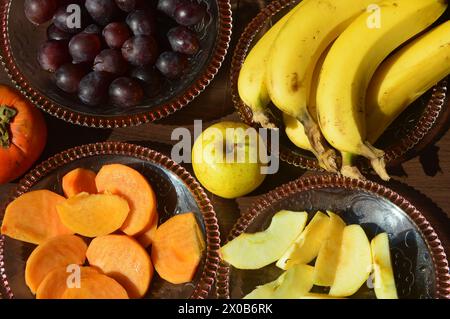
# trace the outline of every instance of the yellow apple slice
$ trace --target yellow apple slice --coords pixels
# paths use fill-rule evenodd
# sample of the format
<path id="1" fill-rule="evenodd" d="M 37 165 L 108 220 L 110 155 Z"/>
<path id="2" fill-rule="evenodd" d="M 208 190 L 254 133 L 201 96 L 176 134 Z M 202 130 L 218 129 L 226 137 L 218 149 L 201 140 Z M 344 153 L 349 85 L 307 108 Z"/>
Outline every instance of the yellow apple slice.
<path id="1" fill-rule="evenodd" d="M 304 230 L 291 245 L 288 249 L 278 261 L 275 265 L 282 269 L 286 270 L 296 264 L 307 264 L 316 258 L 322 245 L 328 236 L 329 218 L 328 216 L 319 211 L 318 211 Z"/>
<path id="2" fill-rule="evenodd" d="M 371 272 L 372 264 L 371 249 L 369 241 L 362 227 L 358 225 L 351 225 L 344 228 L 338 263 L 334 281 L 329 293 L 331 296 L 342 297 L 350 296 L 357 292 L 358 290 L 368 278 Z"/>
<path id="3" fill-rule="evenodd" d="M 381 233 L 371 240 L 371 248 L 374 272 L 374 288 L 377 299 L 398 299 L 397 289 L 396 288 L 389 246 L 389 241 L 387 233 Z"/>
<path id="4" fill-rule="evenodd" d="M 336 214 L 326 211 L 330 218 L 328 236 L 321 248 L 319 252 L 315 263 L 314 284 L 318 286 L 330 286 L 333 284 L 339 259 L 339 254 L 342 240 L 342 236 L 346 223 Z"/>
<path id="5" fill-rule="evenodd" d="M 302 264 L 298 264 L 293 266 L 284 273 L 276 280 L 265 285 L 258 287 L 252 292 L 243 298 L 245 299 L 300 299 L 312 289 L 313 285 L 313 280 L 314 268 L 311 266 Z"/>
<path id="6" fill-rule="evenodd" d="M 286 272 L 282 274 L 275 280 L 266 284 L 258 286 L 250 293 L 243 298 L 244 299 L 272 299 L 275 291 L 283 282 L 286 274 Z"/>
<path id="7" fill-rule="evenodd" d="M 220 249 L 221 258 L 238 269 L 259 269 L 272 263 L 279 259 L 303 230 L 307 220 L 307 212 L 296 212 L 283 210 L 275 214 L 272 219 L 270 226 L 265 231 L 252 234 L 244 233 L 240 235 L 233 240 L 229 242 Z"/>

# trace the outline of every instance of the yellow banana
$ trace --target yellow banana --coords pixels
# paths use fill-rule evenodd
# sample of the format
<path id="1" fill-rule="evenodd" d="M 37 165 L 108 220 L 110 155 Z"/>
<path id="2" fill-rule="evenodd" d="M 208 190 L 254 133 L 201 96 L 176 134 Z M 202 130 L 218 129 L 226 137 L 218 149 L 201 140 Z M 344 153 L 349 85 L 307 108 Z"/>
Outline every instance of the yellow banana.
<path id="1" fill-rule="evenodd" d="M 371 160 L 372 167 L 384 179 L 388 181 L 389 177 L 385 170 L 384 152 L 373 147 L 367 140 L 365 120 L 365 104 L 366 90 L 375 71 L 382 61 L 394 50 L 407 40 L 425 29 L 435 21 L 445 10 L 447 5 L 445 0 L 386 0 L 379 4 L 375 12 L 367 11 L 357 18 L 341 35 L 333 45 L 325 60 L 320 77 L 317 95 L 317 107 L 320 126 L 325 137 L 331 145 L 342 152 L 347 152 L 363 156 Z M 380 18 L 379 24 L 373 22 L 373 18 L 377 13 Z"/>
<path id="2" fill-rule="evenodd" d="M 294 13 L 280 31 L 271 49 L 267 65 L 266 78 L 266 83 L 271 101 L 283 112 L 297 119 L 303 124 L 314 153 L 323 167 L 330 171 L 337 171 L 336 154 L 328 145 L 323 137 L 317 124 L 308 111 L 309 98 L 312 78 L 317 61 L 325 50 L 353 20 L 366 9 L 368 5 L 379 2 L 375 0 L 321 0 L 319 1 L 307 1 L 298 9 Z"/>
<path id="3" fill-rule="evenodd" d="M 313 150 L 305 131 L 304 127 L 300 121 L 293 117 L 283 112 L 283 121 L 285 125 L 285 130 L 286 134 L 293 144 L 302 149 L 307 150 L 312 152 Z M 315 66 L 311 83 L 310 96 L 308 106 L 308 110 L 313 119 L 317 122 L 316 96 L 317 88 L 320 72 L 324 62 L 325 58 L 328 53 L 331 46 L 329 46 L 321 55 Z"/>
<path id="4" fill-rule="evenodd" d="M 238 89 L 239 95 L 246 105 L 252 109 L 254 121 L 261 124 L 263 127 L 274 128 L 274 124 L 271 123 L 265 113 L 267 107 L 270 102 L 270 98 L 265 83 L 265 67 L 270 49 L 280 30 L 292 15 L 305 1 L 302 1 L 269 29 L 250 51 L 245 60 L 240 71 L 238 81 Z"/>
<path id="5" fill-rule="evenodd" d="M 284 113 L 283 114 L 283 120 L 285 127 L 285 132 L 290 141 L 295 145 L 300 148 L 304 150 L 311 151 L 312 153 L 312 148 L 308 138 L 306 135 L 304 127 L 297 119 Z"/>
<path id="6" fill-rule="evenodd" d="M 431 88 L 450 73 L 450 21 L 446 21 L 407 45 L 385 61 L 376 72 L 369 86 L 366 103 L 367 107 L 367 135 L 369 142 L 375 143 L 387 128 L 405 109 L 409 105 Z"/>

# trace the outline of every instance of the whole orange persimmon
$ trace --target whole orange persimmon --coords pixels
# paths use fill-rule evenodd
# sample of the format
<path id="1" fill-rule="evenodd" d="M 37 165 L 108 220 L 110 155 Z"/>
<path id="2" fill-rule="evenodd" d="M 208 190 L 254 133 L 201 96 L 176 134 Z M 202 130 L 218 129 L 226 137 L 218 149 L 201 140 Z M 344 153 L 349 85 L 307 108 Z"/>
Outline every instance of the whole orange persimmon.
<path id="1" fill-rule="evenodd" d="M 4 85 L 0 85 L 0 184 L 9 182 L 24 174 L 34 163 L 40 156 L 45 146 L 47 138 L 47 129 L 45 121 L 41 112 L 16 90 Z"/>

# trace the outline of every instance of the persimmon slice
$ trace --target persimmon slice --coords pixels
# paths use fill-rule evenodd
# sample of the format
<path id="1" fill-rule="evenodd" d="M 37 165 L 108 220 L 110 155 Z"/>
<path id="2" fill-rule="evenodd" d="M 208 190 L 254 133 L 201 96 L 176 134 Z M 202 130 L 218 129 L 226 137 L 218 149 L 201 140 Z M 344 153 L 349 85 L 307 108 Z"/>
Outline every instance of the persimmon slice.
<path id="1" fill-rule="evenodd" d="M 79 194 L 84 192 L 91 194 L 96 194 L 97 192 L 95 181 L 96 173 L 90 170 L 82 168 L 78 168 L 71 171 L 64 176 L 62 180 L 62 185 L 63 191 L 66 197 L 72 197 Z"/>
<path id="2" fill-rule="evenodd" d="M 68 281 L 72 283 L 70 276 L 76 275 L 69 270 L 68 272 L 67 266 L 62 266 L 64 267 L 59 267 L 51 271 L 44 279 L 39 286 L 36 293 L 36 299 L 61 299 L 64 293 L 68 287 Z M 79 267 L 79 276 L 84 277 L 86 272 L 92 272 L 99 273 L 99 271 L 92 267 Z"/>
<path id="3" fill-rule="evenodd" d="M 177 284 L 184 283 L 192 281 L 198 266 L 202 258 L 202 254 L 205 248 L 205 244 L 201 230 L 193 213 L 178 214 L 158 227 L 153 239 L 152 250 L 152 260 L 156 270 L 162 278 L 172 283 Z"/>
<path id="4" fill-rule="evenodd" d="M 87 237 L 95 237 L 109 234 L 120 228 L 128 216 L 129 210 L 128 202 L 124 199 L 116 195 L 108 194 L 93 194 L 81 193 L 72 197 L 57 205 L 57 210 L 63 224 L 74 232 Z"/>
<path id="5" fill-rule="evenodd" d="M 96 176 L 96 186 L 99 193 L 108 192 L 118 195 L 124 198 L 128 201 L 130 208 L 130 213 L 127 218 L 121 229 L 126 235 L 134 236 L 142 233 L 148 229 L 156 213 L 156 197 L 154 192 L 150 185 L 147 181 L 144 176 L 132 168 L 121 164 L 113 164 L 103 166 Z"/>
<path id="6" fill-rule="evenodd" d="M 158 214 L 154 214 L 154 219 L 147 230 L 143 233 L 137 237 L 138 242 L 145 248 L 148 248 L 152 243 L 158 226 L 158 222 L 159 218 Z"/>
<path id="7" fill-rule="evenodd" d="M 95 238 L 90 244 L 87 251 L 87 258 L 90 265 L 96 267 L 106 274 L 119 282 L 126 290 L 131 298 L 139 298 L 144 296 L 147 291 L 153 276 L 153 266 L 150 257 L 144 248 L 134 239 L 126 235 L 108 235 Z"/>
<path id="8" fill-rule="evenodd" d="M 100 273 L 92 272 L 84 272 L 81 276 L 80 283 L 80 287 L 75 287 L 67 288 L 60 299 L 129 299 L 126 291 L 117 281 L 112 278 Z"/>
<path id="9" fill-rule="evenodd" d="M 52 237 L 64 234 L 73 234 L 73 232 L 62 223 L 56 210 L 56 206 L 64 201 L 64 197 L 47 190 L 38 190 L 25 193 L 13 201 L 7 206 L 1 229 L 2 234 L 21 241 L 35 244 L 39 244 Z"/>
<path id="10" fill-rule="evenodd" d="M 83 239 L 74 235 L 63 235 L 54 237 L 38 246 L 31 254 L 26 262 L 25 275 L 25 280 L 27 285 L 34 294 L 43 280 L 51 271 L 62 266 L 67 266 L 72 264 L 81 265 L 85 262 L 87 246 L 83 240 Z"/>

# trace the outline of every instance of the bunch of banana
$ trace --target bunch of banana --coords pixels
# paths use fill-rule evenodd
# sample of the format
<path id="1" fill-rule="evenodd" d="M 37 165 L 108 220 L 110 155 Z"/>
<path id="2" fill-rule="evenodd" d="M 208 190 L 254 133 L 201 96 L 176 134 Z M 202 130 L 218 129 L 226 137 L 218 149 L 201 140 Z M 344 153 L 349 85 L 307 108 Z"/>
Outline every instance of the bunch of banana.
<path id="1" fill-rule="evenodd" d="M 367 90 L 366 107 L 367 141 L 374 144 L 394 120 L 413 102 L 450 73 L 450 21 L 447 21 L 427 32 L 402 48 L 382 63 L 375 73 Z M 292 142 L 300 148 L 307 150 L 311 148 L 301 123 L 292 117 L 285 116 L 286 133 Z M 352 161 L 355 155 L 348 153 L 344 153 L 344 165 L 341 169 L 342 173 L 347 176 L 361 178 L 358 170 L 352 166 Z"/>
<path id="2" fill-rule="evenodd" d="M 262 115 L 271 101 L 283 112 L 287 135 L 294 144 L 315 154 L 321 166 L 329 171 L 337 171 L 336 154 L 329 144 L 341 152 L 343 165 L 340 170 L 344 175 L 359 178 L 363 178 L 357 169 L 351 165 L 356 154 L 369 158 L 373 167 L 382 178 L 389 179 L 384 166 L 384 152 L 371 146 L 399 114 L 412 102 L 449 73 L 449 25 L 445 23 L 406 46 L 382 64 L 370 83 L 377 68 L 389 54 L 411 38 L 427 28 L 446 10 L 447 0 L 304 0 L 268 31 L 252 50 L 245 61 L 239 77 L 239 93 L 244 102 L 252 108 L 256 121 L 262 122 L 266 127 L 270 125 Z M 378 10 L 380 25 L 373 23 L 374 10 Z"/>
<path id="3" fill-rule="evenodd" d="M 373 12 L 366 12 L 359 16 L 339 37 L 333 45 L 324 62 L 320 76 L 317 92 L 317 109 L 319 122 L 322 132 L 329 143 L 342 153 L 348 153 L 360 155 L 369 159 L 375 171 L 385 180 L 389 180 L 389 176 L 386 172 L 384 161 L 384 152 L 375 148 L 367 140 L 367 135 L 365 114 L 366 106 L 366 92 L 371 79 L 377 68 L 388 55 L 402 44 L 420 32 L 424 30 L 440 17 L 446 8 L 446 3 L 442 0 L 388 0 L 380 4 L 380 25 L 374 26 L 368 23 L 372 16 Z"/>
<path id="4" fill-rule="evenodd" d="M 308 111 L 308 103 L 313 73 L 318 60 L 325 50 L 352 21 L 356 17 L 367 9 L 368 5 L 380 2 L 380 0 L 304 0 L 273 27 L 269 31 L 254 47 L 245 61 L 239 77 L 238 86 L 240 95 L 244 102 L 252 108 L 255 116 L 255 120 L 269 126 L 263 114 L 270 100 L 285 113 L 299 120 L 306 128 L 305 132 L 311 145 L 311 150 L 317 157 L 321 166 L 329 171 L 337 172 L 336 154 L 329 146 L 321 134 L 317 123 Z"/>
<path id="5" fill-rule="evenodd" d="M 321 55 L 334 40 L 345 30 L 347 26 L 371 4 L 379 2 L 372 0 L 305 0 L 302 6 L 297 9 L 281 29 L 272 46 L 266 68 L 266 85 L 271 99 L 275 106 L 285 113 L 299 120 L 304 127 L 313 152 L 321 165 L 329 171 L 337 171 L 336 154 L 328 145 L 321 133 L 318 125 L 308 110 L 309 99 L 313 74 L 317 63 Z"/>

